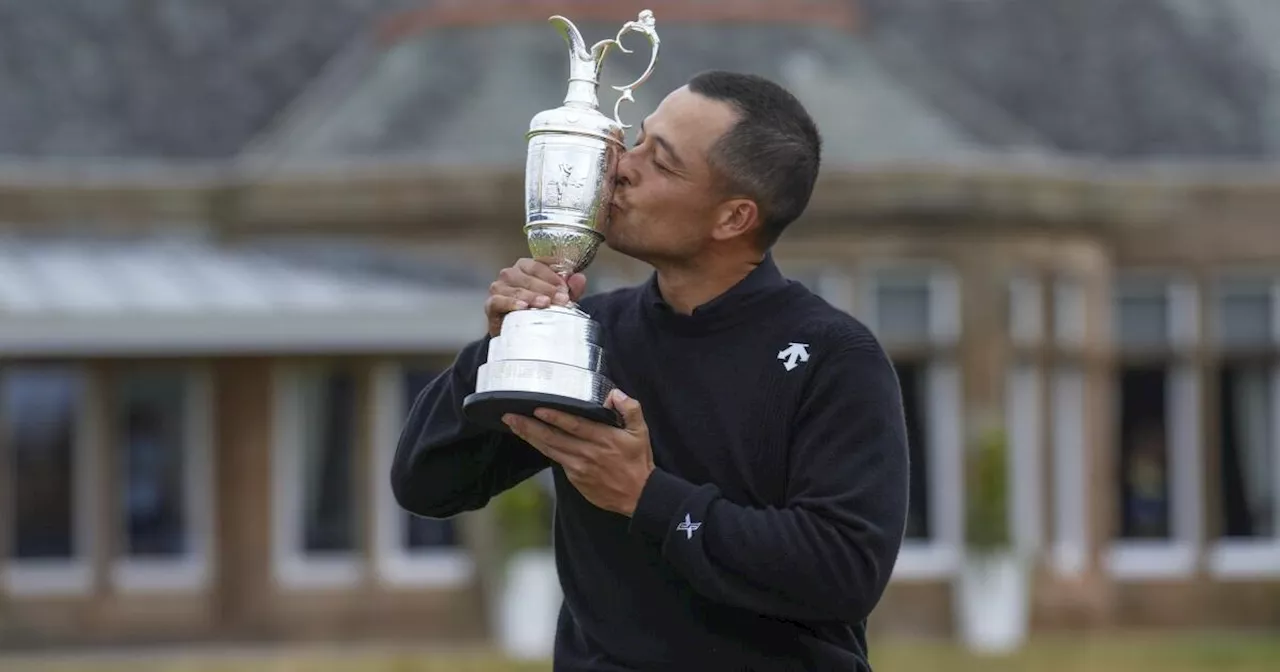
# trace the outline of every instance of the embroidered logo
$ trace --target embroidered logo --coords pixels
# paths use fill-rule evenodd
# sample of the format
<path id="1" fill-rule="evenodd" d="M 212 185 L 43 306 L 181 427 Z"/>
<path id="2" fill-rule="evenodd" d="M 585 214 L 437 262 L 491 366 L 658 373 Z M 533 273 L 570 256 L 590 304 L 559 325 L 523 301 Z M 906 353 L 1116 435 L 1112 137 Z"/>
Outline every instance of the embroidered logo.
<path id="1" fill-rule="evenodd" d="M 689 514 L 686 514 L 684 521 L 678 524 L 677 531 L 682 531 L 686 533 L 687 539 L 691 539 L 694 532 L 701 526 L 701 522 L 692 522 Z"/>
<path id="2" fill-rule="evenodd" d="M 789 346 L 778 353 L 777 358 L 783 362 L 784 368 L 788 371 L 795 369 L 799 364 L 809 361 L 808 344 L 798 343 L 792 342 Z"/>

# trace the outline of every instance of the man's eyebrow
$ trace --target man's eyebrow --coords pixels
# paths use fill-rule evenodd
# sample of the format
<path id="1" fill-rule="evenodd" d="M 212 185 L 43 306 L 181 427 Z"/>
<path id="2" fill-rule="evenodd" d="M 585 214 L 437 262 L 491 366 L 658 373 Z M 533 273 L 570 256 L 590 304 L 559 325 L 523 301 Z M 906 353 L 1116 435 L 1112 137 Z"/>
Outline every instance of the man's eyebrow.
<path id="1" fill-rule="evenodd" d="M 658 135 L 652 135 L 653 140 L 668 154 L 672 162 L 679 168 L 684 166 L 683 162 L 671 144 L 664 138 Z M 640 124 L 640 133 L 645 134 L 645 123 L 643 119 Z"/>

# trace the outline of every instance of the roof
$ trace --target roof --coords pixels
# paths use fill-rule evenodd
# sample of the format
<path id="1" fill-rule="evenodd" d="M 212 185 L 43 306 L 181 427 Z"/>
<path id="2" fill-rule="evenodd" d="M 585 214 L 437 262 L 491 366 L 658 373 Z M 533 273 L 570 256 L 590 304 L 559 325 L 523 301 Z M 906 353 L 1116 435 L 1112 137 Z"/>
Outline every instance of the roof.
<path id="1" fill-rule="evenodd" d="M 40 0 L 36 2 L 5 2 L 0 14 L 0 155 L 52 158 L 99 157 L 134 157 L 180 159 L 227 157 L 239 152 L 286 104 L 306 89 L 328 61 L 377 15 L 421 0 L 220 0 L 210 3 L 164 0 L 141 3 L 116 0 Z"/>
<path id="2" fill-rule="evenodd" d="M 1270 0 L 1071 0 L 1065 3 L 1040 0 L 988 0 L 984 2 L 938 2 L 934 0 L 858 0 L 864 12 L 864 30 L 879 53 L 889 58 L 888 44 L 925 65 L 914 74 L 903 72 L 903 80 L 913 85 L 937 75 L 953 81 L 968 96 L 932 96 L 929 101 L 963 126 L 982 117 L 955 113 L 954 100 L 984 99 L 988 107 L 1036 133 L 1047 145 L 1062 154 L 1128 160 L 1220 161 L 1272 159 L 1280 153 L 1274 103 L 1280 93 L 1280 47 L 1273 38 L 1280 26 L 1280 3 Z"/>
<path id="3" fill-rule="evenodd" d="M 1041 0 L 996 0 L 940 3 L 935 0 L 653 0 L 639 5 L 618 0 L 231 0 L 210 4 L 163 0 L 138 5 L 118 0 L 46 0 L 5 4 L 0 19 L 0 161 L 67 159 L 226 160 L 248 150 L 260 159 L 446 163 L 459 157 L 482 166 L 517 160 L 524 145 L 519 130 L 532 114 L 559 101 L 565 67 L 558 36 L 544 22 L 552 12 L 570 16 L 592 37 L 610 36 L 642 6 L 653 6 L 665 42 L 656 78 L 638 91 L 637 115 L 693 71 L 716 65 L 761 72 L 793 85 L 814 108 L 838 158 L 869 162 L 1055 152 L 1075 156 L 1185 161 L 1270 159 L 1280 153 L 1280 43 L 1271 38 L 1280 27 L 1280 4 L 1269 0 L 1072 0 L 1069 9 Z M 608 72 L 634 69 L 633 60 L 614 54 Z"/>
<path id="4" fill-rule="evenodd" d="M 22 356 L 61 354 L 195 353 L 420 350 L 453 350 L 483 333 L 484 284 L 434 283 L 367 268 L 319 265 L 265 250 L 219 248 L 201 241 L 41 241 L 0 239 L 0 354 Z"/>
<path id="5" fill-rule="evenodd" d="M 317 86 L 326 93 L 293 110 L 285 122 L 253 151 L 252 162 L 273 166 L 391 160 L 460 168 L 524 166 L 526 147 L 524 136 L 531 118 L 541 110 L 560 105 L 567 86 L 568 59 L 562 38 L 543 21 L 453 27 L 426 31 L 365 52 L 363 66 L 348 63 L 341 74 Z M 789 87 L 808 107 L 826 138 L 825 165 L 866 165 L 880 162 L 959 159 L 1029 146 L 1026 133 L 979 139 L 929 104 L 883 66 L 873 49 L 842 28 L 802 23 L 768 25 L 750 22 L 703 23 L 663 22 L 663 15 L 655 13 L 662 45 L 654 75 L 635 92 L 636 103 L 623 105 L 623 119 L 634 126 L 657 106 L 661 98 L 704 69 L 725 68 L 762 74 Z M 600 91 L 602 106 L 611 111 L 614 92 L 608 87 L 633 81 L 647 61 L 648 44 L 632 34 L 633 55 L 611 53 L 605 64 Z M 621 23 L 575 22 L 588 42 L 616 34 Z"/>

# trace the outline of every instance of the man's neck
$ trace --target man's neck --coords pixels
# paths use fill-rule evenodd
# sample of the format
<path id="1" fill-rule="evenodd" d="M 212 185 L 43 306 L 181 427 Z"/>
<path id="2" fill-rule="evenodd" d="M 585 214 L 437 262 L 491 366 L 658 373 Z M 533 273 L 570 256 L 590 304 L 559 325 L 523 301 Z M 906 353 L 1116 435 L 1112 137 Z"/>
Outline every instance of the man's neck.
<path id="1" fill-rule="evenodd" d="M 758 267 L 765 255 L 758 254 L 752 256 L 740 255 L 730 258 L 710 256 L 689 263 L 655 265 L 658 287 L 664 301 L 678 313 L 688 315 L 697 307 L 709 302 L 732 288 Z"/>

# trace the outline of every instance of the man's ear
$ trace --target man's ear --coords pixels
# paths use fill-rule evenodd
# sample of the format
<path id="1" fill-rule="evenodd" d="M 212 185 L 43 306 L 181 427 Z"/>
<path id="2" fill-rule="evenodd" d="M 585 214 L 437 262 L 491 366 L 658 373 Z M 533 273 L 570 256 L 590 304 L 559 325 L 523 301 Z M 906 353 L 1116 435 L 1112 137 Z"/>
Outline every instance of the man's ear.
<path id="1" fill-rule="evenodd" d="M 739 198 L 726 201 L 717 208 L 717 222 L 713 232 L 713 237 L 717 240 L 726 240 L 747 235 L 760 226 L 758 206 L 752 199 Z"/>

